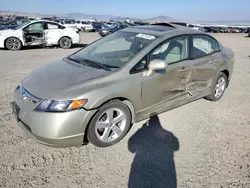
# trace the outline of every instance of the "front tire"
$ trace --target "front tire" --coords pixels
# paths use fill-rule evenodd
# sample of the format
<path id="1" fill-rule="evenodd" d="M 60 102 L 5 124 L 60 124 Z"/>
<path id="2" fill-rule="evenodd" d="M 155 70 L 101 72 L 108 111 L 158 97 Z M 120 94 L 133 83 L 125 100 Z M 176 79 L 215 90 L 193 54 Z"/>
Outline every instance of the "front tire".
<path id="1" fill-rule="evenodd" d="M 19 39 L 14 37 L 11 37 L 7 39 L 5 43 L 5 47 L 9 50 L 16 51 L 21 49 L 22 48 L 22 44 L 20 40 Z"/>
<path id="2" fill-rule="evenodd" d="M 117 143 L 124 138 L 128 131 L 131 125 L 131 114 L 129 109 L 127 105 L 122 102 L 118 100 L 114 100 L 102 106 L 99 111 L 95 114 L 89 125 L 89 127 L 87 131 L 87 138 L 89 142 L 98 147 L 108 147 L 113 145 Z"/>
<path id="3" fill-rule="evenodd" d="M 68 37 L 62 37 L 59 42 L 59 46 L 64 49 L 68 49 L 72 47 L 72 40 Z"/>
<path id="4" fill-rule="evenodd" d="M 220 72 L 216 79 L 211 88 L 211 93 L 213 93 L 205 98 L 211 101 L 217 101 L 221 99 L 227 87 L 228 83 L 228 79 L 226 75 L 222 72 Z"/>

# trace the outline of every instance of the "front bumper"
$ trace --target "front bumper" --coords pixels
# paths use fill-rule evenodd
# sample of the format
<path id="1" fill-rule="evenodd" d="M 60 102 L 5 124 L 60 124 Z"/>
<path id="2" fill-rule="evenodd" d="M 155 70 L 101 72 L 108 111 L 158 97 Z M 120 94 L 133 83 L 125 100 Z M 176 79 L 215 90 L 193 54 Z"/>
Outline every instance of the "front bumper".
<path id="1" fill-rule="evenodd" d="M 108 35 L 110 34 L 107 32 L 108 33 L 104 32 L 99 32 L 99 35 L 103 37 L 107 36 Z"/>
<path id="2" fill-rule="evenodd" d="M 14 104 L 14 108 L 12 104 L 12 109 L 18 109 L 13 111 L 17 118 L 18 124 L 27 135 L 34 140 L 42 144 L 49 146 L 62 148 L 65 147 L 76 147 L 80 146 L 84 144 L 84 134 L 87 127 L 89 121 L 96 111 L 87 111 L 83 109 L 67 112 L 59 113 L 41 112 L 37 112 L 33 110 L 36 105 L 33 104 L 28 101 L 23 101 L 21 95 L 20 89 L 16 89 L 14 93 L 14 101 L 11 103 Z"/>

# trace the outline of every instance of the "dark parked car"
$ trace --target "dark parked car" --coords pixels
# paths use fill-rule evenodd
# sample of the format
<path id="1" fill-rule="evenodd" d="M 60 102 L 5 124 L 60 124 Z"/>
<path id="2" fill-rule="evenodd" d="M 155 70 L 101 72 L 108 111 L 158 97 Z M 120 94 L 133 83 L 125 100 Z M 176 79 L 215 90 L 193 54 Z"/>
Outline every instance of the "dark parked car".
<path id="1" fill-rule="evenodd" d="M 219 33 L 220 32 L 218 28 L 214 27 L 205 27 L 203 28 L 207 31 L 205 32 L 214 33 Z"/>
<path id="2" fill-rule="evenodd" d="M 16 21 L 15 20 L 7 19 L 0 19 L 0 28 L 5 27 L 16 25 L 17 25 Z"/>
<path id="3" fill-rule="evenodd" d="M 93 22 L 91 23 L 94 29 L 94 31 L 99 32 L 100 30 L 105 28 L 104 23 L 98 22 Z"/>
<path id="4" fill-rule="evenodd" d="M 129 27 L 129 25 L 123 24 L 119 24 L 121 25 L 112 26 L 114 27 L 109 27 L 107 26 L 106 28 L 99 30 L 100 37 L 101 35 L 103 37 L 113 33 L 119 30 L 123 29 L 127 27 Z"/>
<path id="5" fill-rule="evenodd" d="M 29 20 L 28 17 L 22 16 L 16 16 L 14 20 L 15 20 L 15 21 L 18 25 L 28 21 Z"/>
<path id="6" fill-rule="evenodd" d="M 0 30 L 14 29 L 19 25 L 7 25 L 5 26 L 0 26 Z"/>
<path id="7" fill-rule="evenodd" d="M 41 19 L 43 20 L 54 21 L 53 17 L 42 17 Z"/>

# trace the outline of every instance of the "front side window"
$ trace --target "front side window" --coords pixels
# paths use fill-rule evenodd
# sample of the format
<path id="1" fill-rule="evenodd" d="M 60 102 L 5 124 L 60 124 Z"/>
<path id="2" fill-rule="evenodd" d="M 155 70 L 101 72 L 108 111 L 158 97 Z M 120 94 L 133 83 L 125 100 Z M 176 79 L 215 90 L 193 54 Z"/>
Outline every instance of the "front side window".
<path id="1" fill-rule="evenodd" d="M 122 31 L 118 31 L 97 41 L 78 52 L 70 56 L 71 58 L 79 61 L 84 59 L 98 63 L 109 67 L 113 67 L 118 68 L 129 62 L 133 58 L 143 49 L 151 43 L 157 38 L 152 35 L 148 35 L 139 33 Z"/>
<path id="2" fill-rule="evenodd" d="M 198 58 L 203 57 L 218 51 L 219 49 L 219 48 L 218 44 L 216 40 L 212 38 L 204 36 L 194 36 L 193 39 L 193 49 L 192 47 L 193 53 L 193 58 Z"/>
<path id="3" fill-rule="evenodd" d="M 43 22 L 39 22 L 31 24 L 24 28 L 24 30 L 29 31 L 43 31 Z"/>
<path id="4" fill-rule="evenodd" d="M 188 37 L 186 36 L 182 36 L 184 37 L 180 37 L 169 40 L 158 47 L 150 54 L 150 61 L 154 60 L 155 59 L 159 59 L 164 60 L 169 64 L 181 61 L 187 59 L 189 55 L 188 41 Z"/>

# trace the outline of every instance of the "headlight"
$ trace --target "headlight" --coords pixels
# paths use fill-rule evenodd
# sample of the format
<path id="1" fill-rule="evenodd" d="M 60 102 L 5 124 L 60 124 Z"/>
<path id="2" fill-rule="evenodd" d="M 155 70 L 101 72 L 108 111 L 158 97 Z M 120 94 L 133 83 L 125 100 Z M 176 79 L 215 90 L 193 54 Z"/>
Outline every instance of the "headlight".
<path id="1" fill-rule="evenodd" d="M 109 31 L 105 30 L 102 30 L 103 33 L 107 33 Z"/>
<path id="2" fill-rule="evenodd" d="M 78 100 L 64 100 L 66 101 L 58 100 L 60 101 L 52 100 L 44 100 L 38 104 L 38 105 L 35 109 L 35 111 L 50 112 L 64 112 L 79 109 L 81 108 L 87 103 L 87 99 L 80 99 Z"/>

